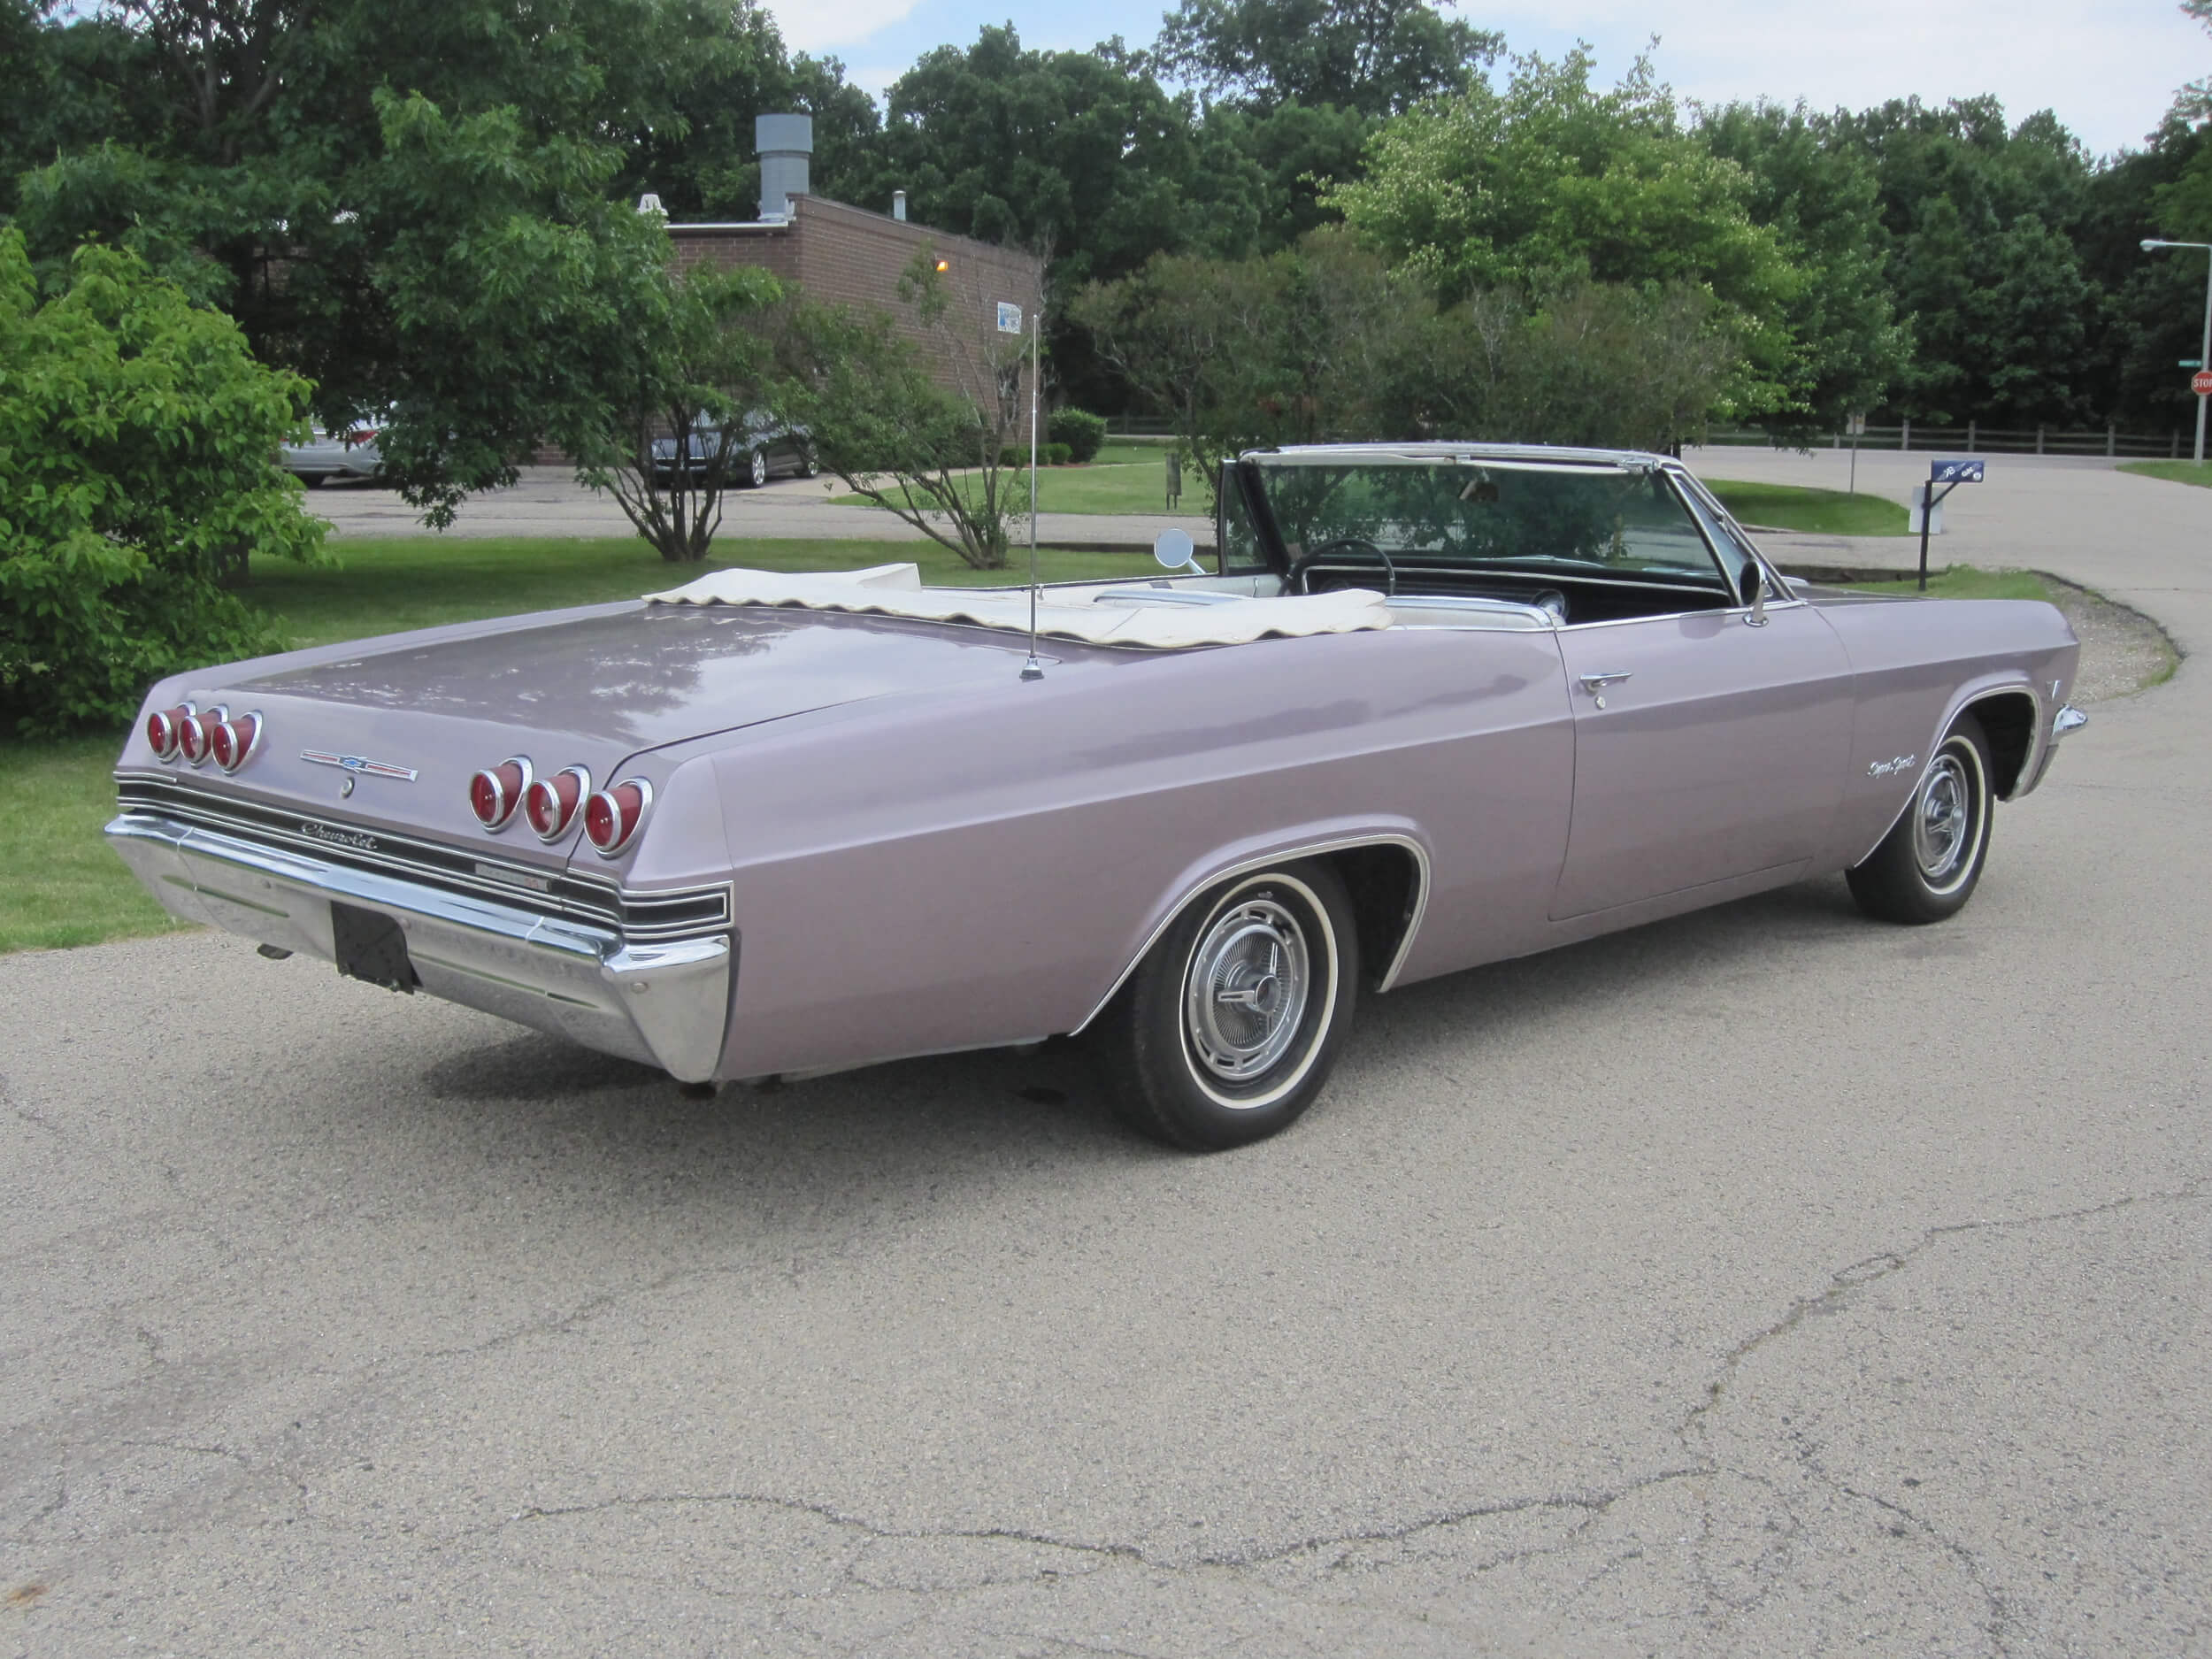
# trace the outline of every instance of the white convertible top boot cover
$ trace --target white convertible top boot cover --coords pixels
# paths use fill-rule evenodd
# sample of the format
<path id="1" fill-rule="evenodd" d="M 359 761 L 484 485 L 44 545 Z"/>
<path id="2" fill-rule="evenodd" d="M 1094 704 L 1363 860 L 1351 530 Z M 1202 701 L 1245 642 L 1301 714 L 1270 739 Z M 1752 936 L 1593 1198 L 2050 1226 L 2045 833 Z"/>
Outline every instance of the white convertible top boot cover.
<path id="1" fill-rule="evenodd" d="M 1394 619 L 1382 595 L 1364 589 L 1347 589 L 1310 595 L 1239 598 L 1202 605 L 1130 603 L 1132 589 L 1119 588 L 1115 604 L 1055 602 L 1047 588 L 1035 610 L 1040 634 L 1099 644 L 1171 649 L 1255 641 L 1266 637 L 1289 637 L 1388 628 Z M 1025 633 L 1031 619 L 1027 589 L 976 591 L 922 587 L 918 565 L 908 562 L 842 572 L 787 573 L 739 568 L 716 572 L 676 589 L 645 595 L 647 603 L 784 606 L 961 623 Z"/>

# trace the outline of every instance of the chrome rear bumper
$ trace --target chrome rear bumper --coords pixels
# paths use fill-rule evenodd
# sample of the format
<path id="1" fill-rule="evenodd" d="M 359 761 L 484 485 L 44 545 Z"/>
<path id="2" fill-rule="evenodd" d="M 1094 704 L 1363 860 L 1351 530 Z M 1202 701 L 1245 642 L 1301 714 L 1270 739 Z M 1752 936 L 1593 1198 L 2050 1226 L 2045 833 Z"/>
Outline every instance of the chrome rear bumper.
<path id="1" fill-rule="evenodd" d="M 330 906 L 333 900 L 388 916 L 402 928 L 415 972 L 425 992 L 664 1069 L 682 1081 L 708 1081 L 718 1065 L 730 1004 L 733 959 L 729 934 L 648 943 L 626 941 L 618 932 L 271 847 L 150 812 L 122 812 L 105 827 L 111 844 L 165 910 L 184 919 L 214 926 L 287 951 L 335 960 Z"/>

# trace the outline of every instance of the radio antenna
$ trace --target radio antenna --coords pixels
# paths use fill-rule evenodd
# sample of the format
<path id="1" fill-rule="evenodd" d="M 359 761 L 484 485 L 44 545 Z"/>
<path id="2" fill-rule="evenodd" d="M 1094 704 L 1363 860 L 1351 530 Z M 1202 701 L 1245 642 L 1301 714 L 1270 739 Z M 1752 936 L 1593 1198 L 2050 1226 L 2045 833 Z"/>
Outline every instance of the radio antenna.
<path id="1" fill-rule="evenodd" d="M 1029 473 L 1030 503 L 1029 570 L 1030 634 L 1029 655 L 1019 677 L 1025 681 L 1041 679 L 1044 672 L 1038 657 L 1038 611 L 1040 594 L 1038 566 L 1038 483 L 1037 475 L 1039 448 L 1039 343 L 1041 322 L 1041 288 L 1032 317 L 1032 424 Z"/>

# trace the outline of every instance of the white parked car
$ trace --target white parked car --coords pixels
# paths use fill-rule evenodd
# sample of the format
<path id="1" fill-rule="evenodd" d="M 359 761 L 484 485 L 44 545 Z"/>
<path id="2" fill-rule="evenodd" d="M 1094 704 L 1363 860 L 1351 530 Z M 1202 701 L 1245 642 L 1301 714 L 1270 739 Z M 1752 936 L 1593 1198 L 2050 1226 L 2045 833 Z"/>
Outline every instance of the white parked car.
<path id="1" fill-rule="evenodd" d="M 379 445 L 384 423 L 381 417 L 359 419 L 341 431 L 326 431 L 318 426 L 306 443 L 281 445 L 279 463 L 310 488 L 319 487 L 331 478 L 379 479 L 384 471 Z"/>

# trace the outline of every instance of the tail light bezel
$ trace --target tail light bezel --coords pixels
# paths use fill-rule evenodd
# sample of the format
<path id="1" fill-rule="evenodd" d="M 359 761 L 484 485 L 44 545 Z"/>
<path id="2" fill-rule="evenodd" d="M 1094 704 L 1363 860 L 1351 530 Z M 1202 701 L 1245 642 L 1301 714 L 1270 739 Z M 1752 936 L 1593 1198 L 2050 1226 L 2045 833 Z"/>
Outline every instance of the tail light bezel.
<path id="1" fill-rule="evenodd" d="M 157 759 L 165 763 L 173 762 L 180 755 L 181 744 L 181 729 L 185 722 L 195 719 L 199 712 L 196 704 L 188 700 L 166 709 L 157 710 L 147 717 L 143 733 Z"/>
<path id="2" fill-rule="evenodd" d="M 590 795 L 580 810 L 584 820 L 584 838 L 603 858 L 617 858 L 633 844 L 653 804 L 653 791 L 649 781 L 638 776 L 623 779 Z M 595 804 L 603 801 L 614 813 L 621 832 L 610 844 L 603 844 L 591 833 L 590 810 Z M 639 799 L 634 811 L 626 814 L 621 801 L 620 791 L 634 788 Z"/>
<path id="3" fill-rule="evenodd" d="M 196 770 L 204 766 L 211 757 L 213 727 L 230 718 L 230 711 L 227 704 L 218 704 L 209 710 L 198 712 L 179 727 L 180 750 L 182 758 Z M 196 754 L 191 736 L 197 733 L 198 749 Z"/>
<path id="4" fill-rule="evenodd" d="M 585 803 L 594 791 L 589 770 L 580 764 L 563 768 L 549 777 L 535 780 L 523 795 L 523 817 L 541 842 L 550 844 L 562 839 L 574 826 Z M 555 801 L 558 815 L 551 830 L 541 827 L 529 803 L 541 789 L 547 791 Z M 565 803 L 561 801 L 560 780 L 572 778 L 575 781 L 573 795 Z"/>
<path id="5" fill-rule="evenodd" d="M 259 710 L 253 710 L 219 722 L 208 733 L 208 753 L 224 773 L 235 773 L 258 750 L 265 724 Z M 226 761 L 221 755 L 221 739 L 227 731 L 238 745 L 231 759 Z"/>
<path id="6" fill-rule="evenodd" d="M 536 780 L 534 766 L 526 756 L 515 755 L 506 757 L 493 767 L 477 772 L 470 780 L 470 810 L 486 833 L 500 833 L 514 821 Z M 488 781 L 497 794 L 499 809 L 495 818 L 488 818 L 477 809 L 474 799 L 475 787 L 480 780 Z M 520 780 L 510 796 L 501 772 L 511 766 L 517 770 Z"/>

